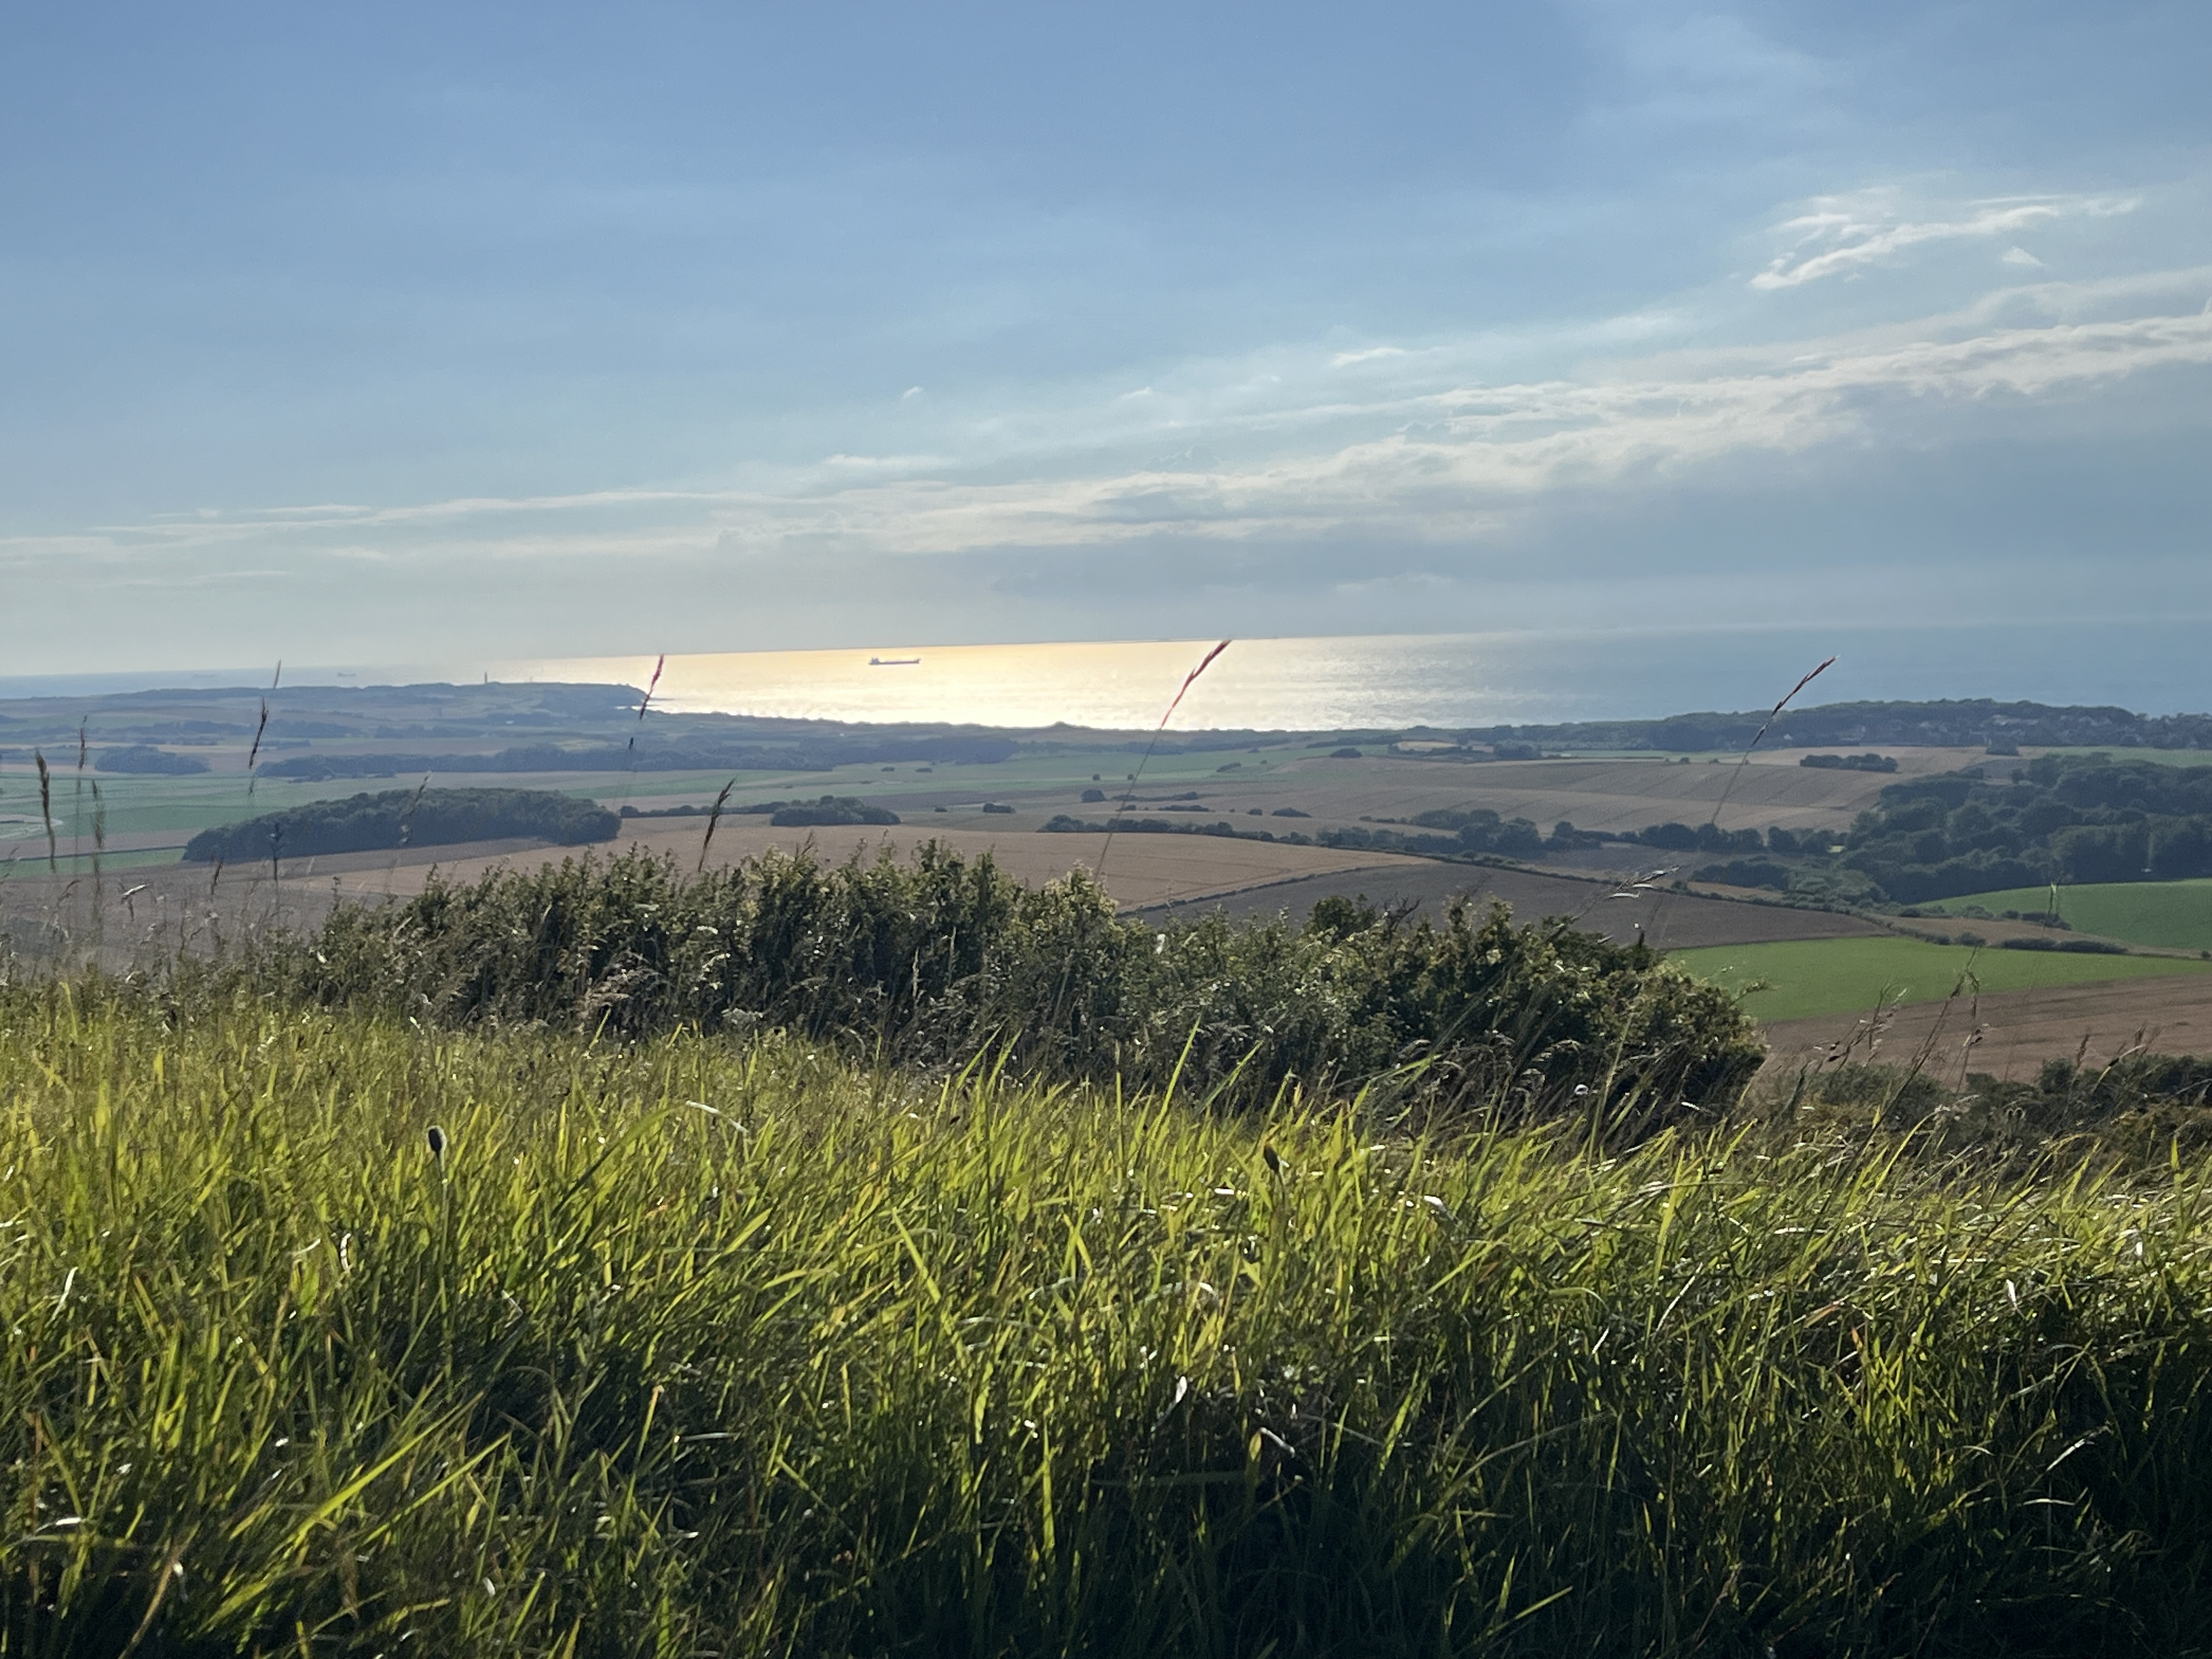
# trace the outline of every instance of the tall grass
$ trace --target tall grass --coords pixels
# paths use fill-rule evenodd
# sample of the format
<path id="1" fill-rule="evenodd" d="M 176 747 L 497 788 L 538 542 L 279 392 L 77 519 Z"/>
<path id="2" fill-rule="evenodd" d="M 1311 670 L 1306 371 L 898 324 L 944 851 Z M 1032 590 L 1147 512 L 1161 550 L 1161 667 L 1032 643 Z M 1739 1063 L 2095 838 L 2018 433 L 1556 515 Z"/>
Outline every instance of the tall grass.
<path id="1" fill-rule="evenodd" d="M 1262 1117 L 968 1073 L 927 1087 L 792 1038 L 734 1043 L 680 1031 L 617 1046 L 567 1031 L 417 1028 L 401 1017 L 293 1010 L 250 998 L 195 1012 L 60 983 L 0 995 L 0 1653 L 370 1654 L 2179 1653 L 2203 1640 L 2212 1519 L 2212 1233 L 2197 1167 L 2135 1188 L 2059 1172 L 1996 1184 L 1892 1150 L 1662 1136 L 1623 1158 L 1593 1158 L 1567 1132 L 1488 1131 L 1451 1141 L 1378 1139 L 1357 1108 L 1284 1103 Z"/>

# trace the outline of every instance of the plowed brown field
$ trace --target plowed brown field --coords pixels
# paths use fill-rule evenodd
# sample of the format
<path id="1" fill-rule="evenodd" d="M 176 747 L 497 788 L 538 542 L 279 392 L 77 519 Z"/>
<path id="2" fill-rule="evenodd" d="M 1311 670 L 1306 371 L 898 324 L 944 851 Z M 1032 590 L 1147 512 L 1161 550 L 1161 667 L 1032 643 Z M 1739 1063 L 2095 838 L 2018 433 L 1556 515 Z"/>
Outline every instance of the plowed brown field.
<path id="1" fill-rule="evenodd" d="M 1773 1023 L 1765 1029 L 1770 1046 L 1769 1073 L 1784 1073 L 1820 1059 L 1855 1038 L 1850 1057 L 1907 1064 L 1923 1055 L 1932 1075 L 1954 1083 L 1967 1070 L 2009 1079 L 2029 1078 L 2046 1060 L 2084 1056 L 2100 1062 L 2133 1048 L 2166 1053 L 2212 1053 L 2212 975 L 2178 975 L 2169 977 L 2027 990 L 1983 996 L 1978 1003 L 1921 1004 L 1899 1010 L 1877 1024 L 1871 1015 L 1833 1016 Z"/>

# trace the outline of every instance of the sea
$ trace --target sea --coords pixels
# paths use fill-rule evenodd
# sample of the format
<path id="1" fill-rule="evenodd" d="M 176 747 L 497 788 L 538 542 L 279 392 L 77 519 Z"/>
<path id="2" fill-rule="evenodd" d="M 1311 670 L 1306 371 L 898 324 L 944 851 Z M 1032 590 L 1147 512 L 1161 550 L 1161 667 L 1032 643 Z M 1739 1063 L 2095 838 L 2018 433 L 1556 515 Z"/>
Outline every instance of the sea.
<path id="1" fill-rule="evenodd" d="M 1653 629 L 1233 639 L 1182 696 L 1170 720 L 1175 728 L 1286 730 L 1519 725 L 1769 708 L 1817 665 L 1834 659 L 1796 698 L 1800 706 L 1863 699 L 1985 698 L 2118 706 L 2152 714 L 2212 709 L 2212 624 L 2194 617 L 2149 622 Z M 880 641 L 836 649 L 507 658 L 385 665 L 285 666 L 283 683 L 336 684 L 544 680 L 647 685 L 659 667 L 653 703 L 669 709 L 857 721 L 950 721 L 994 726 L 1152 729 L 1218 639 L 997 644 Z M 270 683 L 270 670 L 203 668 L 0 678 L 0 697 Z"/>
<path id="2" fill-rule="evenodd" d="M 1700 629 L 1233 639 L 1183 695 L 1170 723 L 1182 729 L 1328 730 L 1425 725 L 1445 728 L 1656 717 L 1685 712 L 1768 709 L 1823 661 L 1833 660 L 1797 697 L 1799 706 L 1865 699 L 1989 698 L 2118 706 L 2153 714 L 2212 709 L 2212 625 L 2195 619 L 2158 623 L 1866 629 Z M 653 699 L 669 708 L 860 721 L 940 720 L 1000 726 L 1149 729 L 1158 724 L 1190 672 L 1219 641 L 1188 640 L 965 646 L 894 641 L 844 650 L 668 655 Z M 641 656 L 541 659 L 500 665 L 491 677 L 648 683 L 657 659 Z"/>

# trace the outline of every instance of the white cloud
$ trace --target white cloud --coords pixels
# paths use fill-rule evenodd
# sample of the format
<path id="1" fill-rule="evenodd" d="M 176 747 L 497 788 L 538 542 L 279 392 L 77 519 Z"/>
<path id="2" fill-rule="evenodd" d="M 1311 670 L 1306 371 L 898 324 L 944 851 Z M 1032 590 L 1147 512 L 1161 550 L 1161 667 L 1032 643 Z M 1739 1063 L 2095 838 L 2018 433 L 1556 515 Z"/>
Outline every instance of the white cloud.
<path id="1" fill-rule="evenodd" d="M 838 453 L 826 457 L 817 465 L 823 471 L 832 474 L 858 472 L 889 473 L 942 469 L 951 464 L 945 457 L 924 454 L 890 455 L 868 455 Z"/>
<path id="2" fill-rule="evenodd" d="M 2059 197 L 1968 203 L 1951 218 L 1903 219 L 1890 192 L 1875 192 L 1862 197 L 1820 198 L 1809 211 L 1785 222 L 1778 229 L 1796 234 L 1793 244 L 1751 279 L 1750 287 L 1765 291 L 1793 288 L 1840 275 L 1854 275 L 1914 247 L 1936 242 L 2013 235 L 2033 227 L 2067 218 L 2106 216 L 2133 211 L 2138 202 L 2124 198 Z"/>
<path id="3" fill-rule="evenodd" d="M 2023 248 L 2014 245 L 2000 256 L 2002 261 L 2007 264 L 2032 268 L 2042 268 L 2044 262 Z"/>
<path id="4" fill-rule="evenodd" d="M 1332 367 L 1341 368 L 1381 359 L 1403 357 L 1408 355 L 1405 349 L 1393 346 L 1380 346 L 1358 350 L 1338 352 L 1330 360 Z"/>

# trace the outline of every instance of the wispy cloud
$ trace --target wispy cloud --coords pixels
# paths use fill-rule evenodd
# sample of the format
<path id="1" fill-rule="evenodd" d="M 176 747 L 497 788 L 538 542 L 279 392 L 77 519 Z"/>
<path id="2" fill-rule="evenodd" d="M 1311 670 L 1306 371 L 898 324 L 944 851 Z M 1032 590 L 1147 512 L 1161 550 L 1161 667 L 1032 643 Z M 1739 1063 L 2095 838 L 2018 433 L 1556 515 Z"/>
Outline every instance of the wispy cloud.
<path id="1" fill-rule="evenodd" d="M 1911 248 L 1937 242 L 2014 236 L 2034 227 L 2068 218 L 2109 216 L 2132 211 L 2139 204 L 2135 198 L 2075 196 L 2013 199 L 1969 204 L 1952 216 L 1905 220 L 1890 193 L 1880 192 L 1858 197 L 1823 198 L 1778 228 L 1795 241 L 1750 280 L 1753 289 L 1771 290 L 1798 287 L 1833 276 L 1852 275 L 1889 260 Z M 2029 264 L 2037 263 L 2033 255 L 2014 248 Z"/>
<path id="2" fill-rule="evenodd" d="M 949 552 L 996 545 L 1060 546 L 1128 540 L 1167 532 L 1209 539 L 1315 534 L 1358 526 L 1406 538 L 1461 537 L 1480 530 L 1488 515 L 1553 492 L 1597 488 L 1633 475 L 1681 472 L 1747 453 L 1796 452 L 1867 433 L 1884 398 L 1954 402 L 2044 398 L 2166 366 L 2212 364 L 2212 315 L 2203 313 L 2000 330 L 1956 341 L 1856 348 L 1788 348 L 1731 372 L 1588 385 L 1564 382 L 1451 389 L 1408 401 L 1428 417 L 1419 435 L 1401 431 L 1262 465 L 1203 473 L 1148 470 L 1091 477 L 979 484 L 936 479 L 850 490 L 821 501 L 757 500 L 731 508 L 724 531 L 734 544 L 779 544 L 798 539 L 911 552 Z"/>
<path id="3" fill-rule="evenodd" d="M 1117 465 L 1094 449 L 1037 456 L 1012 473 L 1002 459 L 957 466 L 942 456 L 834 456 L 763 489 L 627 489 L 526 497 L 478 496 L 401 506 L 291 507 L 167 518 L 72 538 L 0 542 L 9 562 L 221 552 L 265 566 L 271 549 L 335 560 L 743 558 L 755 569 L 820 559 L 1117 546 L 1166 535 L 1216 544 L 1307 539 L 1354 530 L 1403 541 L 1466 541 L 1549 497 L 1577 498 L 1621 483 L 1687 477 L 1745 456 L 1800 453 L 1867 439 L 1930 411 L 2081 395 L 2155 369 L 2212 364 L 2212 271 L 2097 285 L 2047 283 L 2000 291 L 1962 313 L 1862 333 L 1649 359 L 1575 379 L 1422 384 L 1415 371 L 1363 398 L 1310 397 L 1328 380 L 1321 353 L 1311 376 L 1276 375 L 1283 401 L 1214 404 L 1188 391 L 1146 430 L 1243 446 L 1243 460 L 1194 447 L 1142 465 Z M 1264 377 L 1232 365 L 1227 380 L 1247 390 Z"/>

